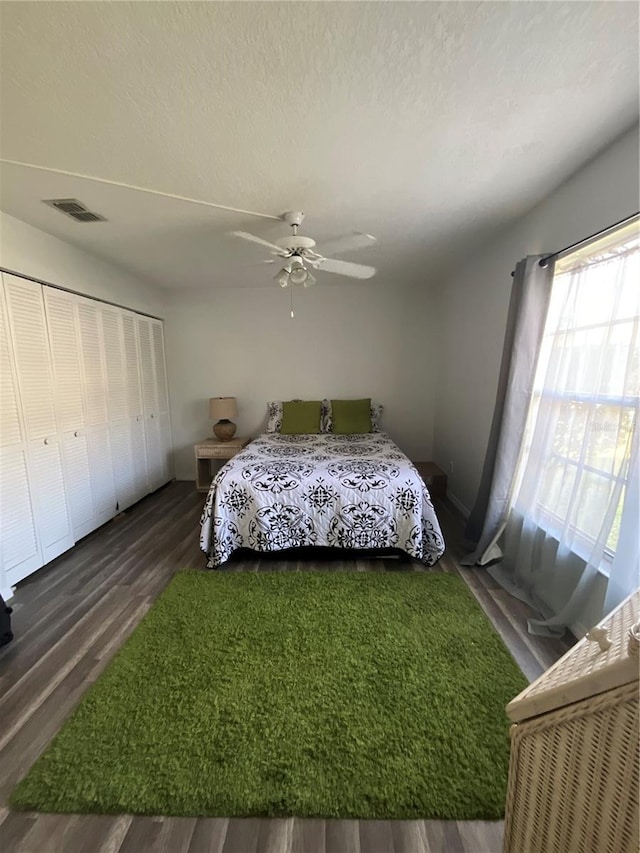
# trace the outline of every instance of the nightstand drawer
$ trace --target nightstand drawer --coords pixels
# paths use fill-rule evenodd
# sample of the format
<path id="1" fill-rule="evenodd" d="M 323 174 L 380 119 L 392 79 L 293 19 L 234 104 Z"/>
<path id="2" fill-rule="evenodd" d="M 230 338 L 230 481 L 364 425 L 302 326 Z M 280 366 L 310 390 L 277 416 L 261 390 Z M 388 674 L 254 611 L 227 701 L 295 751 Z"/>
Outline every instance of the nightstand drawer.
<path id="1" fill-rule="evenodd" d="M 250 443 L 251 437 L 236 437 L 226 442 L 221 442 L 216 439 L 208 438 L 193 447 L 196 461 L 196 487 L 198 491 L 204 492 L 208 491 L 211 481 L 211 460 L 218 460 L 223 461 L 230 460 Z"/>
<path id="2" fill-rule="evenodd" d="M 201 445 L 196 452 L 196 458 L 228 459 L 239 453 L 242 448 L 238 447 L 231 447 L 203 446 Z"/>

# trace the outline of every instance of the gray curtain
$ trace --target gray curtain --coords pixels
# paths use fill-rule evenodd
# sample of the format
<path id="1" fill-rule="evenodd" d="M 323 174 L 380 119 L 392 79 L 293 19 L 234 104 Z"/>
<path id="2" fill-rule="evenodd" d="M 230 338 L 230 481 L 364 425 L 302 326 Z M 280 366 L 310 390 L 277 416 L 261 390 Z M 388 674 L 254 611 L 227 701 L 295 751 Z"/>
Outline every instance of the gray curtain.
<path id="1" fill-rule="evenodd" d="M 640 239 L 622 235 L 620 242 L 569 268 L 553 288 L 548 313 L 552 320 L 538 358 L 540 393 L 527 437 L 526 458 L 518 461 L 517 483 L 509 497 L 509 514 L 499 543 L 505 554 L 500 564 L 487 568 L 490 575 L 515 595 L 532 605 L 542 617 L 529 620 L 529 632 L 547 636 L 561 635 L 567 627 L 584 634 L 638 585 L 640 497 L 640 373 L 640 289 L 638 285 Z"/>
<path id="2" fill-rule="evenodd" d="M 467 525 L 466 536 L 477 545 L 474 551 L 461 560 L 463 565 L 486 564 L 502 555 L 496 543 L 503 528 L 514 477 L 519 458 L 540 347 L 550 298 L 554 264 L 550 261 L 544 268 L 539 265 L 540 256 L 530 256 L 517 263 L 513 282 L 495 407 L 479 492 Z"/>

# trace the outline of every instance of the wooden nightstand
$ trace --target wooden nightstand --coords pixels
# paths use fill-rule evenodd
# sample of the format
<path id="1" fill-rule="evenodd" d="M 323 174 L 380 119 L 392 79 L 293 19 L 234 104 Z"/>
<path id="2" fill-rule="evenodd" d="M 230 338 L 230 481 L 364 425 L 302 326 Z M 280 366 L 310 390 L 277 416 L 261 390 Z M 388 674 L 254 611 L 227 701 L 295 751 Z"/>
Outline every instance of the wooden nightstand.
<path id="1" fill-rule="evenodd" d="M 232 458 L 248 445 L 252 439 L 245 437 L 235 437 L 229 441 L 221 442 L 214 438 L 207 438 L 194 446 L 196 465 L 196 489 L 200 492 L 208 492 L 212 480 L 210 465 L 210 460 L 228 460 Z"/>
<path id="2" fill-rule="evenodd" d="M 445 498 L 447 489 L 447 476 L 434 462 L 414 462 L 414 464 L 420 474 L 432 497 Z"/>

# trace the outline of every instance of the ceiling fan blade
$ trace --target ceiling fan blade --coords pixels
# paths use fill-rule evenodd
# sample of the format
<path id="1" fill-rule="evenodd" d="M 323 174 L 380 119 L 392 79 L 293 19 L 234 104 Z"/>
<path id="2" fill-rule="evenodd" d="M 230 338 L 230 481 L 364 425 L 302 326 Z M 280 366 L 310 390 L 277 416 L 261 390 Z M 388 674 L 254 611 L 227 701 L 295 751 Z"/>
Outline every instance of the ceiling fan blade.
<path id="1" fill-rule="evenodd" d="M 320 246 L 319 251 L 325 255 L 332 255 L 339 254 L 343 252 L 352 251 L 368 247 L 373 245 L 377 242 L 376 238 L 368 234 L 357 232 L 330 241 Z"/>
<path id="2" fill-rule="evenodd" d="M 363 279 L 367 279 L 376 274 L 376 268 L 369 266 L 353 263 L 336 259 L 325 258 L 315 264 L 315 268 L 321 271 L 334 273 L 351 277 Z"/>
<path id="3" fill-rule="evenodd" d="M 282 256 L 283 254 L 283 249 L 275 244 L 258 237 L 247 232 L 239 231 L 235 231 L 233 232 L 228 232 L 229 236 L 238 237 L 242 239 L 247 240 L 266 247 L 276 252 Z"/>

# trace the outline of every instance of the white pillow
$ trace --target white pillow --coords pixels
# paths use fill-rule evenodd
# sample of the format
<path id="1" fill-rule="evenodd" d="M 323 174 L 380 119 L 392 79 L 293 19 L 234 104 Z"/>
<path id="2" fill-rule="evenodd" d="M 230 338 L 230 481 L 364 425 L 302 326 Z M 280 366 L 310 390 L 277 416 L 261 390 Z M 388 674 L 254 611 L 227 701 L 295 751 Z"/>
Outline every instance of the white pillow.
<path id="1" fill-rule="evenodd" d="M 266 428 L 266 433 L 278 433 L 281 431 L 283 416 L 283 406 L 282 401 L 267 402 L 268 412 L 268 418 Z"/>

